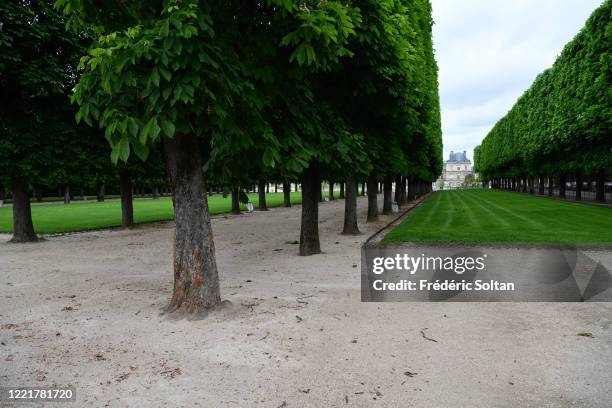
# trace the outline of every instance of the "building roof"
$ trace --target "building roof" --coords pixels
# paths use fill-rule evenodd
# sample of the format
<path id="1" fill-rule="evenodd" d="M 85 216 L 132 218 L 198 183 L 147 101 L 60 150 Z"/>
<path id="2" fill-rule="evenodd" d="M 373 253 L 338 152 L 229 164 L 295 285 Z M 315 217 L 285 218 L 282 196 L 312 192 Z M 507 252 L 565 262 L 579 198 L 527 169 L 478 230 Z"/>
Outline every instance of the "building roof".
<path id="1" fill-rule="evenodd" d="M 461 154 L 460 152 L 455 153 L 451 151 L 449 156 L 449 160 L 446 161 L 446 163 L 463 162 L 471 163 L 471 162 L 467 157 L 467 151 L 464 150 Z"/>

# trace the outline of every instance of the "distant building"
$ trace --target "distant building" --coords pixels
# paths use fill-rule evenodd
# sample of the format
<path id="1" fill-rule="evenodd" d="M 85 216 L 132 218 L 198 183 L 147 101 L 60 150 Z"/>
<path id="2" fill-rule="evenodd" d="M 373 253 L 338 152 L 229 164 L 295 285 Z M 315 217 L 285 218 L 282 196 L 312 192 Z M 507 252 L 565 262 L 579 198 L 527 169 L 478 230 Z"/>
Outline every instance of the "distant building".
<path id="1" fill-rule="evenodd" d="M 471 161 L 467 157 L 467 153 L 464 149 L 463 153 L 455 152 L 451 151 L 450 153 L 449 160 L 444 162 L 443 173 L 440 177 L 444 184 L 443 185 L 445 189 L 462 187 L 466 176 L 470 174 L 475 175 Z"/>

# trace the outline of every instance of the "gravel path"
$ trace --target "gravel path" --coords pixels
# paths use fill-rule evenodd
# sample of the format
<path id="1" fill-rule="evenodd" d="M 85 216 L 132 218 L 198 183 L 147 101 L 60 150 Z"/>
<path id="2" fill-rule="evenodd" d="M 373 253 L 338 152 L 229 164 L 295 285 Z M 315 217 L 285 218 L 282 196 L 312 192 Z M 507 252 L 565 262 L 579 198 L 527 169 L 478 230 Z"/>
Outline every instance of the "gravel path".
<path id="1" fill-rule="evenodd" d="M 320 229 L 324 254 L 311 257 L 297 257 L 300 206 L 214 219 L 213 226 L 225 306 L 201 321 L 173 320 L 161 315 L 172 288 L 171 260 L 173 223 L 146 225 L 130 231 L 99 231 L 52 237 L 41 243 L 21 245 L 0 242 L 0 386 L 49 386 L 70 384 L 76 386 L 78 403 L 66 406 L 97 407 L 341 407 L 612 407 L 612 304 L 397 303 L 360 304 L 360 243 L 394 217 L 381 217 L 380 223 L 360 225 L 364 234 L 355 238 L 339 235 L 342 226 L 343 200 L 320 205 Z M 365 219 L 366 199 L 359 198 L 360 221 Z M 592 333 L 593 337 L 577 336 L 582 332 Z"/>

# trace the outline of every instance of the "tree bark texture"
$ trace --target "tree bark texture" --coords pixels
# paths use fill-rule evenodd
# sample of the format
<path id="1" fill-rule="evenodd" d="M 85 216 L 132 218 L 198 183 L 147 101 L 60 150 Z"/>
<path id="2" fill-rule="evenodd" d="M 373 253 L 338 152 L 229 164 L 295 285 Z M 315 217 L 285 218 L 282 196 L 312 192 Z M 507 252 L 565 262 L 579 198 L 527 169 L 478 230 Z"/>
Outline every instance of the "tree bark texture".
<path id="1" fill-rule="evenodd" d="M 64 204 L 69 204 L 71 200 L 70 189 L 70 187 L 67 183 L 64 187 L 63 191 L 64 199 Z"/>
<path id="2" fill-rule="evenodd" d="M 129 228 L 133 226 L 133 196 L 132 181 L 131 172 L 127 170 L 120 170 L 120 194 L 121 198 L 122 220 L 122 228 Z"/>
<path id="3" fill-rule="evenodd" d="M 393 213 L 392 206 L 392 181 L 393 181 L 391 176 L 387 175 L 384 179 L 383 186 L 383 214 L 387 215 Z"/>
<path id="4" fill-rule="evenodd" d="M 375 175 L 371 174 L 367 179 L 368 199 L 368 205 L 367 222 L 374 222 L 378 220 L 378 211 L 377 200 L 378 186 L 378 182 Z"/>
<path id="5" fill-rule="evenodd" d="M 170 180 L 173 188 L 175 200 L 174 206 L 175 218 L 174 263 L 174 288 L 168 311 L 173 313 L 178 311 L 190 314 L 199 314 L 220 304 L 220 292 L 213 237 L 208 210 L 207 195 L 203 177 L 200 153 L 197 135 L 175 135 L 174 139 L 164 138 L 164 144 Z"/>
<path id="6" fill-rule="evenodd" d="M 239 196 L 240 196 L 239 192 L 239 188 L 235 187 L 237 188 L 233 188 L 231 193 L 232 207 L 231 213 L 235 215 L 237 215 L 241 214 Z"/>
<path id="7" fill-rule="evenodd" d="M 98 189 L 96 197 L 98 202 L 103 202 L 105 199 L 105 184 L 103 183 L 98 186 Z"/>
<path id="8" fill-rule="evenodd" d="M 398 204 L 400 205 L 404 205 L 406 204 L 408 200 L 407 193 L 407 186 L 408 178 L 402 176 L 400 186 L 399 185 L 400 191 L 399 201 Z"/>
<path id="9" fill-rule="evenodd" d="M 329 201 L 333 201 L 335 199 L 334 194 L 334 183 L 330 181 L 329 183 L 329 187 L 328 196 Z"/>
<path id="10" fill-rule="evenodd" d="M 286 183 L 283 183 L 283 193 L 284 203 L 284 207 L 291 207 L 291 201 L 290 197 L 291 189 L 291 185 L 292 184 L 284 182 Z"/>
<path id="11" fill-rule="evenodd" d="M 351 235 L 355 235 L 360 234 L 357 218 L 357 183 L 354 177 L 350 176 L 346 178 L 345 185 L 345 201 L 344 224 L 342 234 Z"/>
<path id="12" fill-rule="evenodd" d="M 394 200 L 399 206 L 401 199 L 401 190 L 402 178 L 400 175 L 396 175 L 395 178 L 395 185 Z"/>
<path id="13" fill-rule="evenodd" d="M 259 181 L 258 186 L 258 210 L 263 211 L 268 211 L 266 200 L 266 182 L 264 181 Z"/>
<path id="14" fill-rule="evenodd" d="M 317 163 L 313 161 L 309 165 L 304 171 L 302 177 L 302 207 L 301 222 L 300 241 L 299 256 L 308 256 L 321 253 L 318 226 L 318 208 L 319 198 L 321 194 L 321 184 L 320 175 Z"/>
<path id="15" fill-rule="evenodd" d="M 12 241 L 21 243 L 24 242 L 33 242 L 38 240 L 34 230 L 31 213 L 31 208 L 30 199 L 27 188 L 27 184 L 24 178 L 20 177 L 15 177 L 12 181 L 12 185 L 13 205 L 12 209 L 13 215 L 13 234 Z"/>

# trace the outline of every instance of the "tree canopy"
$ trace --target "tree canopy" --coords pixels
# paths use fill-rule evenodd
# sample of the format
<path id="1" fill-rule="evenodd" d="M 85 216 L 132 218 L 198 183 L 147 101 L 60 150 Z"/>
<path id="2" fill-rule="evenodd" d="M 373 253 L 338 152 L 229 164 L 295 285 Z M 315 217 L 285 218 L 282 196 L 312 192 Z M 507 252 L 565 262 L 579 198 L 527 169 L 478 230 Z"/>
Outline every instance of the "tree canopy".
<path id="1" fill-rule="evenodd" d="M 531 86 L 519 99 L 506 116 L 500 119 L 475 152 L 476 169 L 484 179 L 519 176 L 554 176 L 564 174 L 593 174 L 612 167 L 612 0 L 606 0 L 589 18 L 585 26 L 565 48 L 552 67 L 540 74 Z"/>

